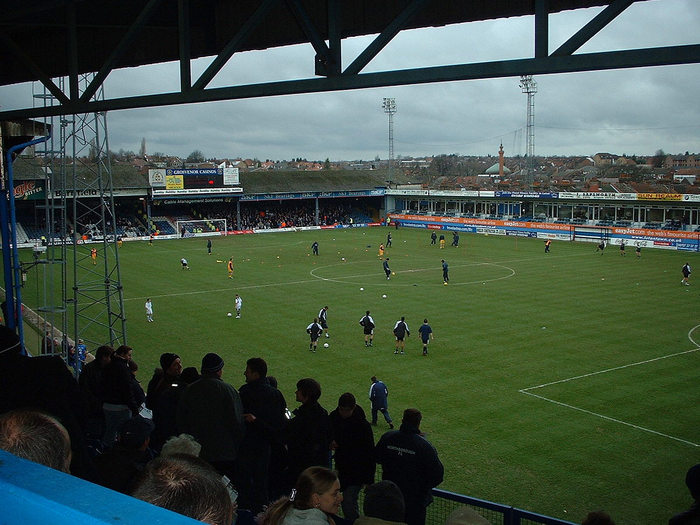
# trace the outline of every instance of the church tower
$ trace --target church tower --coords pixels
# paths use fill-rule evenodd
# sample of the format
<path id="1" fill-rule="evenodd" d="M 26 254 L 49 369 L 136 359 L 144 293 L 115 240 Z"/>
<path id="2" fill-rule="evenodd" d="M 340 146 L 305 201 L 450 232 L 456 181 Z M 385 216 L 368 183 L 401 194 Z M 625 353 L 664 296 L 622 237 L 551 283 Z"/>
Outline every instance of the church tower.
<path id="1" fill-rule="evenodd" d="M 499 155 L 499 177 L 503 178 L 504 174 L 504 152 L 502 143 L 500 144 Z"/>

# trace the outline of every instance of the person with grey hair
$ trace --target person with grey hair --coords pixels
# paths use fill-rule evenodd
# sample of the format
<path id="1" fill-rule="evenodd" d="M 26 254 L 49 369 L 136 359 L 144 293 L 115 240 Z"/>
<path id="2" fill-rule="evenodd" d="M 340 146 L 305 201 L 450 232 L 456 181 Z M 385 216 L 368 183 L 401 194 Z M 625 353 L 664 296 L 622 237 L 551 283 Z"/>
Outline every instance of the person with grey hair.
<path id="1" fill-rule="evenodd" d="M 177 436 L 173 436 L 168 439 L 163 446 L 160 453 L 161 456 L 169 456 L 177 454 L 186 454 L 198 457 L 200 453 L 202 446 L 197 442 L 193 436 L 184 433 Z"/>
<path id="2" fill-rule="evenodd" d="M 6 413 L 0 416 L 0 448 L 17 456 L 66 473 L 70 473 L 71 451 L 71 444 L 69 435 L 66 429 L 56 418 L 36 410 L 17 409 Z"/>
<path id="3" fill-rule="evenodd" d="M 446 520 L 445 525 L 490 525 L 490 522 L 475 510 L 463 505 L 452 511 Z"/>
<path id="4" fill-rule="evenodd" d="M 160 457 L 149 462 L 131 494 L 133 497 L 199 521 L 213 525 L 229 525 L 234 522 L 236 507 L 222 476 L 205 461 L 187 454 L 176 454 L 171 456 Z"/>

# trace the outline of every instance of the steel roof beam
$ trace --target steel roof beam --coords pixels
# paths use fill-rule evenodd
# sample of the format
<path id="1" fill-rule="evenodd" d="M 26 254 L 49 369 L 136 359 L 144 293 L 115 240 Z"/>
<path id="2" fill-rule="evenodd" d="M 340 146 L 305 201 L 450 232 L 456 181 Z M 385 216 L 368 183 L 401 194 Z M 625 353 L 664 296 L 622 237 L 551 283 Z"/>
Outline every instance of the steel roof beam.
<path id="1" fill-rule="evenodd" d="M 8 120 L 115 110 L 263 97 L 416 84 L 536 75 L 685 64 L 700 63 L 700 44 L 560 56 L 431 67 L 340 76 L 254 84 L 165 94 L 129 97 L 84 103 L 70 103 L 59 106 L 0 112 L 0 120 Z"/>
<path id="2" fill-rule="evenodd" d="M 568 40 L 552 53 L 553 56 L 571 55 L 613 20 L 626 9 L 633 4 L 635 0 L 615 0 L 589 22 Z"/>
<path id="3" fill-rule="evenodd" d="M 258 8 L 246 22 L 240 30 L 227 44 L 224 48 L 194 84 L 192 89 L 199 90 L 203 90 L 226 64 L 231 57 L 239 50 L 241 45 L 248 37 L 262 22 L 273 6 L 281 0 L 264 0 Z"/>

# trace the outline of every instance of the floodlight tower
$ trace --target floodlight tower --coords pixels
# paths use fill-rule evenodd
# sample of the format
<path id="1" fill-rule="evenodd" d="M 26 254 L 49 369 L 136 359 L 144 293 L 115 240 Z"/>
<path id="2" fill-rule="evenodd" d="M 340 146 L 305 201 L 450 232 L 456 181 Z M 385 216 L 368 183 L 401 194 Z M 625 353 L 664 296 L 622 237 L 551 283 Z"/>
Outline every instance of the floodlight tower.
<path id="1" fill-rule="evenodd" d="M 527 140 L 527 173 L 526 180 L 528 187 L 532 188 L 534 176 L 534 95 L 537 91 L 537 84 L 532 77 L 532 75 L 525 75 L 521 77 L 519 85 L 523 93 L 527 93 L 527 121 L 526 132 Z"/>
<path id="2" fill-rule="evenodd" d="M 390 168 L 394 163 L 394 149 L 393 126 L 393 116 L 397 111 L 396 103 L 394 98 L 383 98 L 382 106 L 385 112 L 388 116 L 388 126 L 389 148 L 389 160 Z"/>

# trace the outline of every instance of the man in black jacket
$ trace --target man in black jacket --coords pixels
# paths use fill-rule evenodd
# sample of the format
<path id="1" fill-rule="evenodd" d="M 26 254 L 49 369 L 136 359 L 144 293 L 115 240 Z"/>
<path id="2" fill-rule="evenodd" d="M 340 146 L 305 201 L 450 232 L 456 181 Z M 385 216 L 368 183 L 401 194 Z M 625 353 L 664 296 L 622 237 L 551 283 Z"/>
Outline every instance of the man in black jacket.
<path id="1" fill-rule="evenodd" d="M 443 481 L 444 469 L 435 449 L 421 434 L 420 427 L 422 416 L 420 411 L 410 407 L 404 411 L 401 429 L 385 433 L 380 439 L 375 448 L 377 462 L 383 466 L 382 479 L 395 482 L 403 493 L 406 506 L 406 525 L 425 525 L 426 508 L 432 501 L 431 490 Z"/>
<path id="2" fill-rule="evenodd" d="M 321 395 L 321 385 L 315 380 L 311 378 L 305 378 L 297 381 L 296 400 L 302 404 L 293 411 L 294 416 L 287 425 L 283 433 L 288 452 L 287 488 L 291 490 L 300 474 L 307 468 L 311 466 L 330 467 L 330 451 L 331 433 L 328 412 L 317 402 Z"/>
<path id="3" fill-rule="evenodd" d="M 263 506 L 269 503 L 268 474 L 272 443 L 280 441 L 282 429 L 286 421 L 286 402 L 281 392 L 268 384 L 267 377 L 267 364 L 261 357 L 248 359 L 245 373 L 246 383 L 239 388 L 239 392 L 243 406 L 246 432 L 239 451 L 239 475 L 237 482 L 239 493 L 239 507 L 251 510 L 255 514 L 263 510 Z"/>
<path id="4" fill-rule="evenodd" d="M 343 495 L 342 507 L 344 517 L 352 522 L 359 517 L 358 497 L 362 487 L 373 483 L 376 465 L 374 458 L 374 439 L 371 427 L 362 408 L 356 404 L 356 399 L 352 393 L 346 392 L 340 396 L 337 408 L 330 413 L 332 436 L 331 448 L 334 452 L 335 468 L 338 473 Z"/>
<path id="5" fill-rule="evenodd" d="M 110 362 L 104 369 L 102 378 L 103 384 L 103 410 L 105 417 L 105 432 L 102 440 L 105 447 L 112 447 L 116 441 L 118 431 L 123 423 L 134 415 L 139 415 L 139 407 L 131 388 L 132 376 L 128 362 L 132 357 L 133 348 L 122 344 L 115 352 Z"/>

